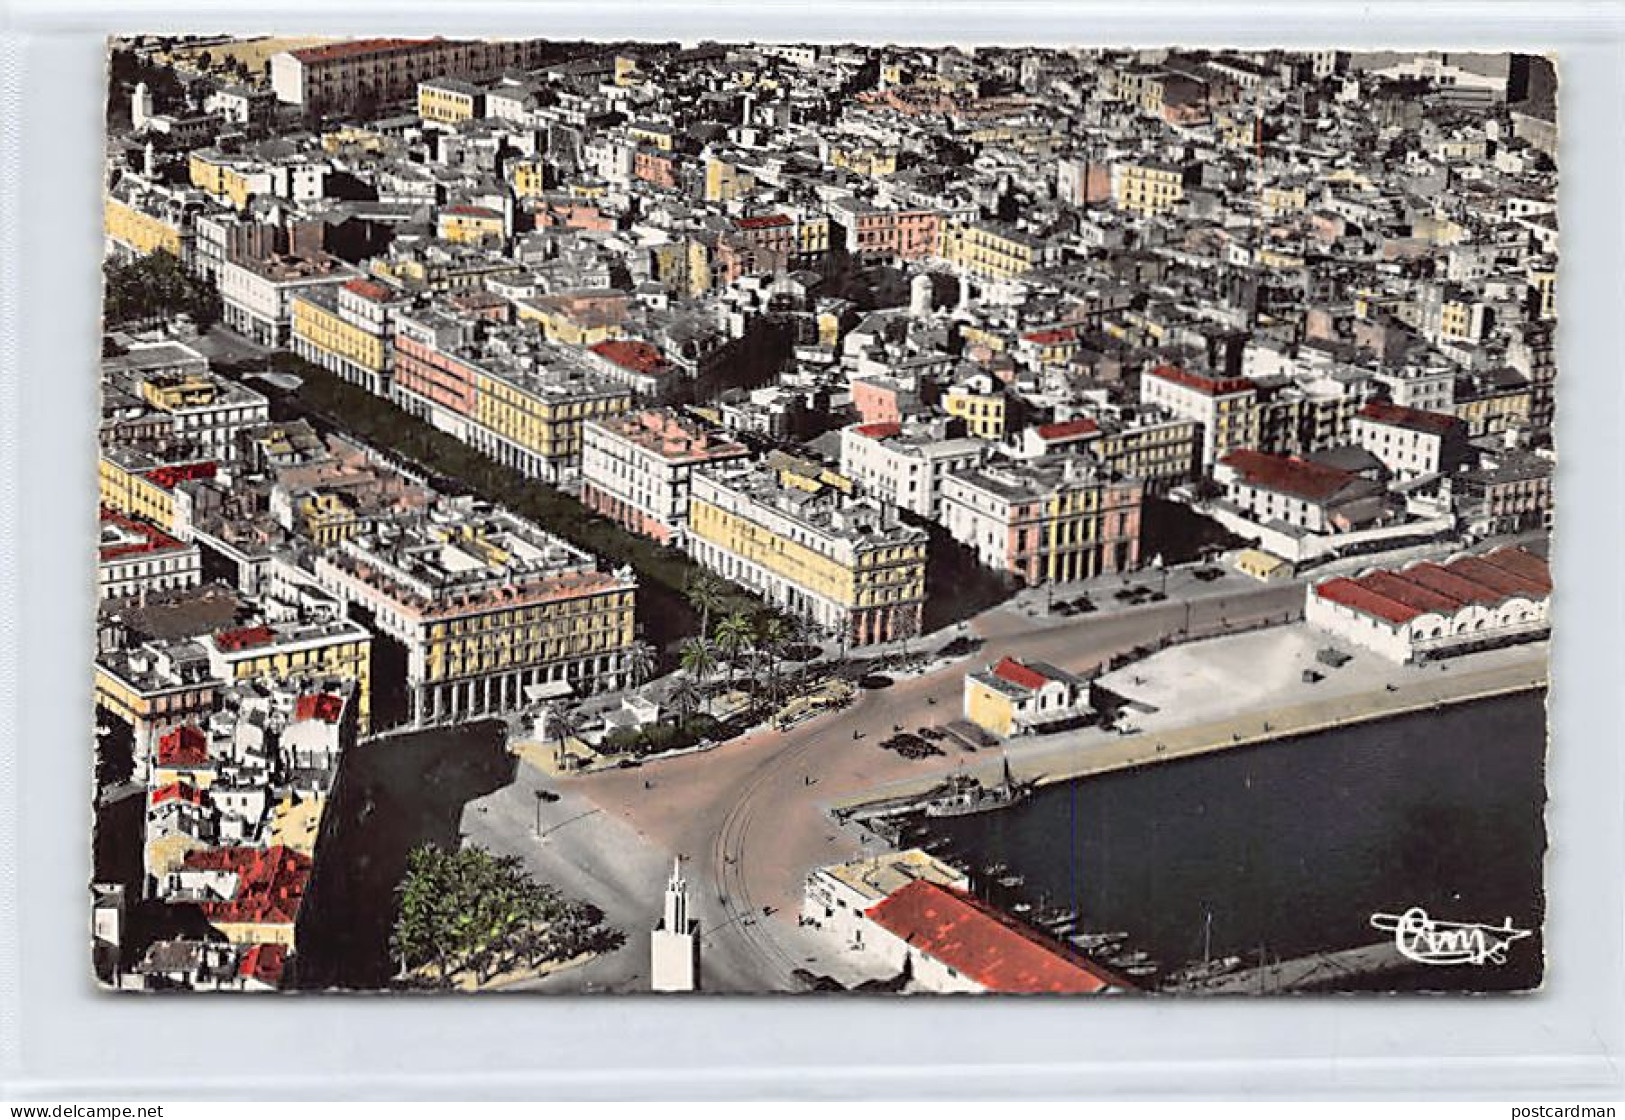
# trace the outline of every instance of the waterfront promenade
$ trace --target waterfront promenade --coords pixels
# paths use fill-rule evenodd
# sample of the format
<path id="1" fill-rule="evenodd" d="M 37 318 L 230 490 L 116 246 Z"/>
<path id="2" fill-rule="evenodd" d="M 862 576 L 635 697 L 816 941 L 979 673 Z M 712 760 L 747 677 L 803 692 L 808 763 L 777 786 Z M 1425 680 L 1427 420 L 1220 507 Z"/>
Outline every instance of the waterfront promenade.
<path id="1" fill-rule="evenodd" d="M 1449 671 L 1405 676 L 1400 684 L 1347 693 L 1325 695 L 1295 703 L 1244 707 L 1232 714 L 1197 723 L 1149 730 L 1126 736 L 1114 736 L 1096 729 L 1014 744 L 1003 752 L 984 752 L 974 764 L 962 760 L 830 802 L 829 809 L 845 813 L 869 803 L 928 791 L 950 772 L 968 773 L 989 784 L 998 780 L 1006 757 L 1019 777 L 1045 785 L 1271 742 L 1468 701 L 1545 687 L 1547 676 L 1547 643 L 1536 643 L 1486 665 L 1461 662 Z"/>

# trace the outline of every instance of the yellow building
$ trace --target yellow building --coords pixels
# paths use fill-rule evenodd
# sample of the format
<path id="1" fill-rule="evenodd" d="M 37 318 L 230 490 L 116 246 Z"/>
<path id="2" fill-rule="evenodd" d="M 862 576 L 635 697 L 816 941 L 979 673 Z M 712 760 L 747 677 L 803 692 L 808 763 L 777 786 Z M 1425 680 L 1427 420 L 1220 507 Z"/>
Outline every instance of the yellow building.
<path id="1" fill-rule="evenodd" d="M 268 193 L 272 190 L 272 179 L 269 171 L 239 158 L 224 154 L 213 148 L 191 152 L 188 161 L 189 181 L 195 186 L 220 200 L 228 201 L 239 210 L 247 206 L 252 196 Z"/>
<path id="2" fill-rule="evenodd" d="M 161 249 L 181 258 L 183 251 L 183 236 L 179 226 L 141 210 L 109 195 L 104 203 L 104 232 L 108 238 L 138 255 L 145 255 Z"/>
<path id="3" fill-rule="evenodd" d="M 965 718 L 991 734 L 1004 738 L 1066 725 L 1070 721 L 1075 721 L 1087 711 L 1089 687 L 1084 679 L 1043 661 L 1025 661 L 1007 657 L 983 670 L 966 674 L 964 681 L 963 706 Z"/>
<path id="4" fill-rule="evenodd" d="M 871 177 L 883 177 L 895 174 L 897 169 L 897 153 L 868 145 L 830 145 L 827 161 L 831 166 L 849 171 L 855 174 Z"/>
<path id="5" fill-rule="evenodd" d="M 1007 404 L 1002 392 L 979 392 L 962 385 L 949 387 L 941 402 L 948 415 L 965 420 L 969 435 L 986 440 L 1003 440 L 1007 429 Z"/>
<path id="6" fill-rule="evenodd" d="M 629 56 L 619 55 L 614 60 L 614 66 L 613 79 L 616 86 L 625 87 L 637 85 L 642 81 L 642 76 L 639 70 L 637 60 Z"/>
<path id="7" fill-rule="evenodd" d="M 364 526 L 354 499 L 340 492 L 328 491 L 316 491 L 302 496 L 294 503 L 295 525 L 301 533 L 321 547 L 332 547 L 359 534 Z"/>
<path id="8" fill-rule="evenodd" d="M 1090 447 L 1096 458 L 1112 473 L 1144 479 L 1149 490 L 1162 490 L 1195 477 L 1201 471 L 1203 436 L 1201 424 L 1195 420 L 1181 419 L 1147 424 L 1142 426 L 1104 434 Z"/>
<path id="9" fill-rule="evenodd" d="M 519 160 L 512 165 L 512 185 L 517 196 L 523 198 L 534 198 L 543 196 L 547 188 L 546 164 L 540 160 Z"/>
<path id="10" fill-rule="evenodd" d="M 549 698 L 623 688 L 630 684 L 629 654 L 635 642 L 635 578 L 628 572 L 600 572 L 592 557 L 509 513 L 469 514 L 451 525 L 423 520 L 397 524 L 386 539 L 370 532 L 316 558 L 316 580 L 346 601 L 371 610 L 380 628 L 407 649 L 406 681 L 411 720 L 420 726 L 520 710 Z"/>
<path id="11" fill-rule="evenodd" d="M 451 79 L 439 79 L 419 83 L 417 89 L 417 111 L 422 120 L 453 125 L 483 116 L 484 93 L 479 88 L 467 82 Z"/>
<path id="12" fill-rule="evenodd" d="M 1151 216 L 1171 212 L 1184 201 L 1184 175 L 1182 169 L 1176 166 L 1155 161 L 1119 163 L 1113 170 L 1112 185 L 1114 203 L 1121 209 L 1145 216 Z"/>
<path id="13" fill-rule="evenodd" d="M 212 461 L 202 461 L 167 464 L 124 448 L 110 448 L 101 455 L 99 462 L 99 487 L 101 504 L 118 512 L 144 520 L 170 533 L 190 539 L 190 534 L 181 526 L 175 486 L 188 479 L 213 477 L 215 465 Z"/>
<path id="14" fill-rule="evenodd" d="M 443 208 L 438 215 L 437 232 L 440 237 L 450 242 L 477 245 L 501 242 L 506 236 L 506 219 L 502 212 L 493 208 L 470 205 L 454 205 Z"/>
<path id="15" fill-rule="evenodd" d="M 924 596 L 927 534 L 898 520 L 894 511 L 802 474 L 757 464 L 721 467 L 693 474 L 687 547 L 697 562 L 761 595 L 766 600 L 855 646 L 888 641 L 920 634 Z"/>
<path id="16" fill-rule="evenodd" d="M 209 656 L 211 674 L 232 684 L 264 679 L 279 681 L 295 676 L 320 673 L 356 682 L 358 732 L 369 730 L 371 709 L 370 666 L 372 636 L 362 625 L 345 619 L 330 622 L 263 624 L 237 627 L 198 639 Z"/>
<path id="17" fill-rule="evenodd" d="M 1528 273 L 1528 280 L 1535 293 L 1537 312 L 1541 319 L 1555 319 L 1556 303 L 1556 285 L 1557 275 L 1555 270 L 1550 268 L 1533 268 Z"/>
<path id="18" fill-rule="evenodd" d="M 720 202 L 730 201 L 754 190 L 756 185 L 754 177 L 750 172 L 734 164 L 716 157 L 708 157 L 705 163 L 705 174 L 704 197 L 707 201 Z"/>
<path id="19" fill-rule="evenodd" d="M 804 254 L 822 254 L 828 252 L 830 245 L 830 218 L 826 215 L 801 215 L 797 223 L 797 251 Z"/>
<path id="20" fill-rule="evenodd" d="M 672 133 L 662 126 L 635 123 L 628 126 L 628 136 L 634 143 L 647 144 L 665 152 L 674 151 L 675 143 Z"/>
<path id="21" fill-rule="evenodd" d="M 984 223 L 975 223 L 946 228 L 943 233 L 942 257 L 948 262 L 976 276 L 991 280 L 1015 279 L 1027 274 L 1041 263 L 1045 244 L 1038 239 L 1016 230 Z"/>
<path id="22" fill-rule="evenodd" d="M 1271 186 L 1263 189 L 1261 196 L 1261 208 L 1265 217 L 1270 218 L 1301 212 L 1308 207 L 1308 199 L 1306 190 L 1300 186 L 1291 187 Z"/>
<path id="23" fill-rule="evenodd" d="M 496 456 L 530 474 L 550 480 L 558 478 L 569 466 L 579 462 L 585 421 L 624 413 L 632 407 L 631 389 L 597 382 L 548 380 L 524 374 L 509 376 L 479 369 L 475 381 L 475 419 L 487 434 L 509 445 L 509 453 Z M 513 453 L 529 458 L 532 462 L 514 462 Z M 471 437 L 477 447 L 484 437 L 483 433 Z"/>
<path id="24" fill-rule="evenodd" d="M 377 373 L 382 373 L 386 366 L 387 342 L 381 334 L 371 332 L 341 316 L 330 294 L 313 292 L 296 296 L 292 299 L 293 335 L 296 341 L 302 341 L 314 349 Z"/>
<path id="25" fill-rule="evenodd" d="M 622 327 L 624 300 L 616 296 L 573 295 L 569 293 L 516 301 L 518 319 L 536 323 L 548 341 L 568 346 L 586 348 L 611 339 L 622 337 L 625 332 Z"/>

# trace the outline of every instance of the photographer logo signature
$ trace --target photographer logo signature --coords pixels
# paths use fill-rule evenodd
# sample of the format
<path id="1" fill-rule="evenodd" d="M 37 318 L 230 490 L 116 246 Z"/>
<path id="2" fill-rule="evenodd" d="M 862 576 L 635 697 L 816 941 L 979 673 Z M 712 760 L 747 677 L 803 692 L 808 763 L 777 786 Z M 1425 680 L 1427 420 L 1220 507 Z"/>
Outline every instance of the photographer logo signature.
<path id="1" fill-rule="evenodd" d="M 1374 913 L 1369 921 L 1373 928 L 1393 934 L 1395 947 L 1406 958 L 1419 963 L 1433 965 L 1465 965 L 1504 964 L 1510 944 L 1532 935 L 1530 931 L 1513 927 L 1509 916 L 1500 926 L 1435 920 L 1421 907 L 1412 907 L 1401 914 Z"/>

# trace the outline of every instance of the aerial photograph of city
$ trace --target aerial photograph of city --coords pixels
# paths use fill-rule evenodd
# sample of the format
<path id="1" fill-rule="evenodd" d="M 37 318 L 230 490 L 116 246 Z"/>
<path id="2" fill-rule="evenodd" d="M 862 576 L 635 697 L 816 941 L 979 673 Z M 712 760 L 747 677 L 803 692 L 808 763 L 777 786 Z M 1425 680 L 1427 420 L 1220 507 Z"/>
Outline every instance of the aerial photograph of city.
<path id="1" fill-rule="evenodd" d="M 93 976 L 106 991 L 423 992 L 1158 996 L 1530 992 L 1542 987 L 1557 252 L 1557 66 L 1538 54 L 283 36 L 127 35 L 108 42 L 93 741 L 94 867 L 84 868 Z"/>

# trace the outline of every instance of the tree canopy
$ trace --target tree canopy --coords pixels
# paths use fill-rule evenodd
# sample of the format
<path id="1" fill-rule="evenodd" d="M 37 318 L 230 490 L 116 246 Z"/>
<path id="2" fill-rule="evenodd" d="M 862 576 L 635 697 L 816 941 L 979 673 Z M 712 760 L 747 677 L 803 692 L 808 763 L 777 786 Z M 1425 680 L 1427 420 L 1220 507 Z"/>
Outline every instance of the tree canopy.
<path id="1" fill-rule="evenodd" d="M 589 904 L 565 898 L 556 888 L 532 879 L 516 855 L 497 855 L 476 846 L 449 852 L 427 843 L 409 852 L 406 874 L 398 890 L 400 901 L 390 945 L 405 974 L 426 971 L 442 985 L 465 973 L 481 984 L 508 969 L 570 959 L 583 953 L 612 949 L 624 942 L 624 934 L 602 925 L 602 912 Z"/>
<path id="2" fill-rule="evenodd" d="M 189 315 L 201 331 L 217 322 L 220 316 L 220 300 L 216 289 L 210 284 L 188 273 L 177 258 L 166 250 L 157 251 L 128 261 L 109 261 L 104 264 L 104 318 L 108 326 L 172 318 L 181 314 Z"/>

